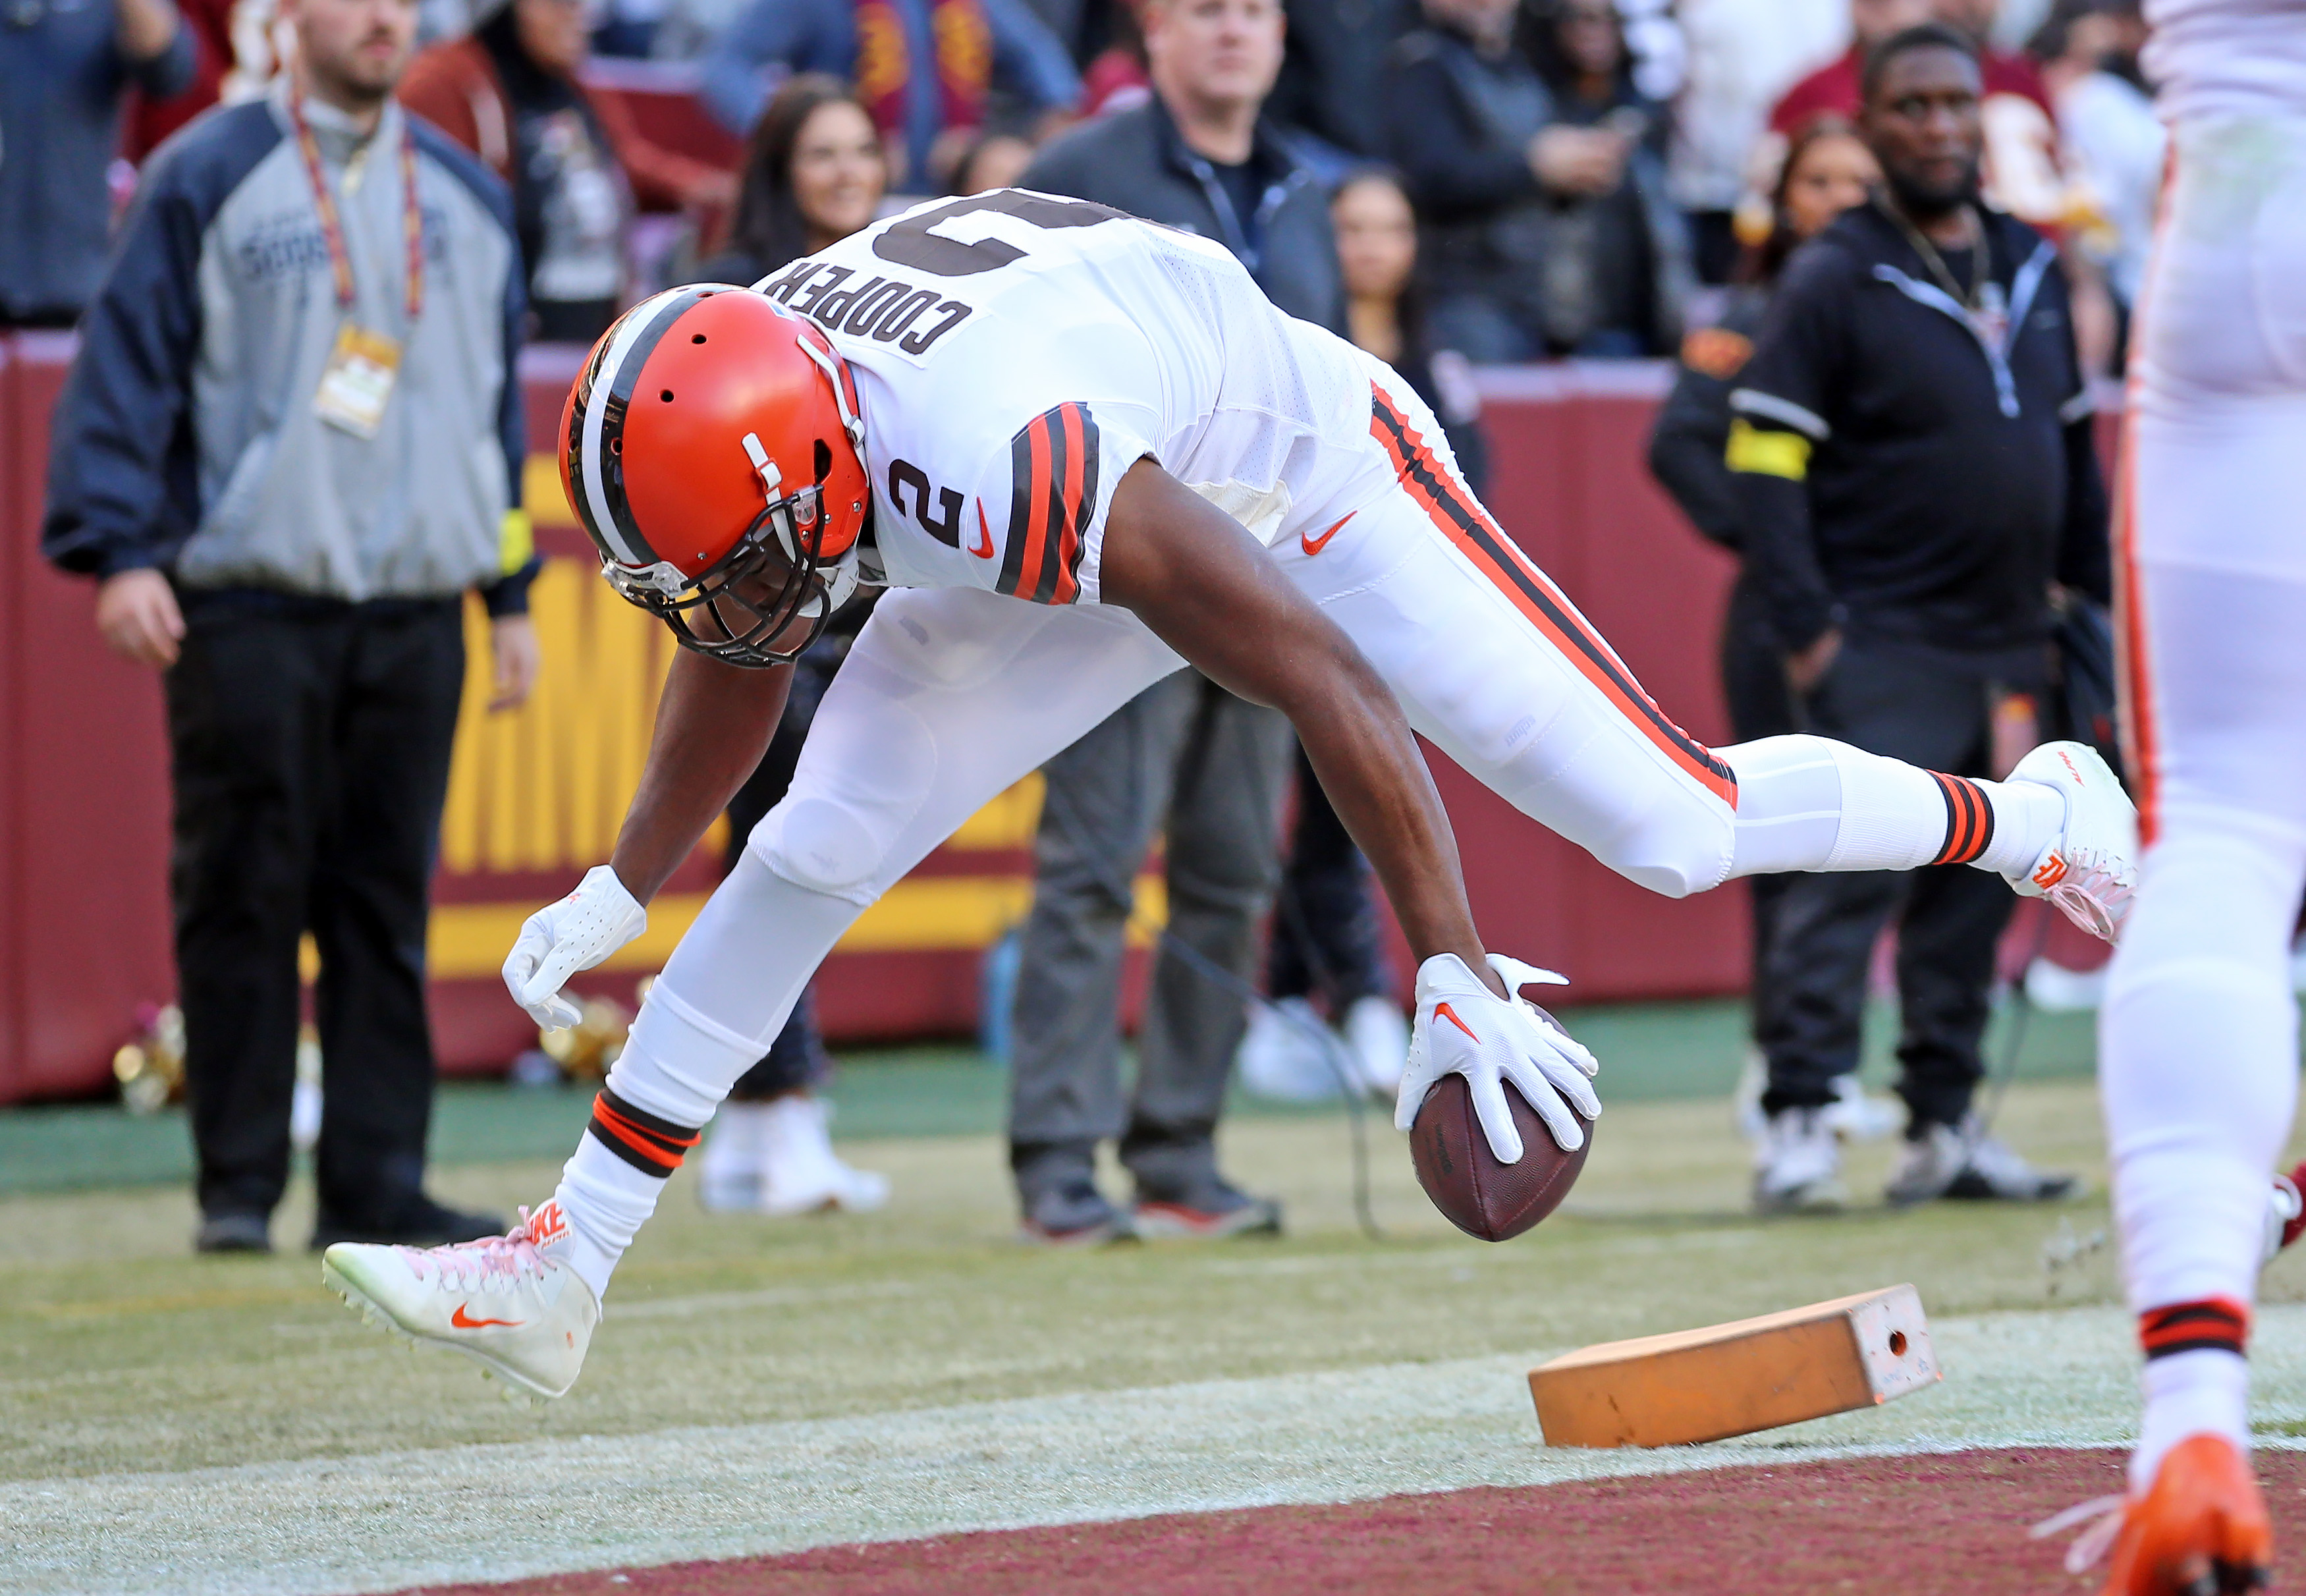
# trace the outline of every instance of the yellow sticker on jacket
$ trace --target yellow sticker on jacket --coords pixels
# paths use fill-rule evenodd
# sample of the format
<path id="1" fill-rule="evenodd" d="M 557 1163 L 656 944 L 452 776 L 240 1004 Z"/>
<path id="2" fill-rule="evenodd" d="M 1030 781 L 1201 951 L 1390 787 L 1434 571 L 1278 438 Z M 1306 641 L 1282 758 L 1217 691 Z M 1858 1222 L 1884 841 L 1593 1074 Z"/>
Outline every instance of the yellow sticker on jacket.
<path id="1" fill-rule="evenodd" d="M 1726 464 L 1732 471 L 1776 476 L 1798 482 L 1805 481 L 1812 447 L 1810 440 L 1797 433 L 1756 428 L 1742 418 L 1732 420 L 1725 452 Z"/>
<path id="2" fill-rule="evenodd" d="M 322 375 L 315 400 L 315 411 L 322 421 L 363 440 L 376 438 L 395 383 L 401 354 L 399 342 L 390 337 L 363 329 L 348 321 L 342 325 Z"/>

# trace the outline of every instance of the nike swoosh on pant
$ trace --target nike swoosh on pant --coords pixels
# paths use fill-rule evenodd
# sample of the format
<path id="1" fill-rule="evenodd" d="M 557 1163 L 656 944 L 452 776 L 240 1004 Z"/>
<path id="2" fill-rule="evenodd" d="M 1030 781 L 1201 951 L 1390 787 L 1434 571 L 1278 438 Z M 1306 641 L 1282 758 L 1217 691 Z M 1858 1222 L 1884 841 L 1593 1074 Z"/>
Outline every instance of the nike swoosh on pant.
<path id="1" fill-rule="evenodd" d="M 977 506 L 980 525 L 979 542 L 969 551 L 975 558 L 990 559 L 995 550 L 989 534 L 989 529 L 981 501 Z"/>
<path id="2" fill-rule="evenodd" d="M 1301 533 L 1301 547 L 1304 554 L 1310 557 L 1318 555 L 1342 526 L 1354 516 L 1350 512 L 1326 530 L 1317 538 Z"/>

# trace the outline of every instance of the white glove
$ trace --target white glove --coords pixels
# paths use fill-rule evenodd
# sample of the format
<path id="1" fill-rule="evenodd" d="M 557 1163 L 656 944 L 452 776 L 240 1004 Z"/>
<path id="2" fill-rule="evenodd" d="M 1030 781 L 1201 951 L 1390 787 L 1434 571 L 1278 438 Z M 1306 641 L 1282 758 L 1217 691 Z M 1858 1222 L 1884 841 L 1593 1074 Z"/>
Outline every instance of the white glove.
<path id="1" fill-rule="evenodd" d="M 1407 1132 L 1431 1088 L 1450 1072 L 1466 1076 L 1473 1103 L 1492 1152 L 1502 1164 L 1516 1164 L 1525 1151 L 1501 1085 L 1509 1080 L 1546 1124 L 1555 1142 L 1567 1152 L 1582 1147 L 1584 1134 L 1570 1106 L 1589 1120 L 1598 1117 L 1601 1105 L 1589 1081 L 1599 1067 L 1591 1053 L 1517 994 L 1522 987 L 1534 984 L 1567 985 L 1566 977 L 1492 952 L 1487 961 L 1515 998 L 1502 1001 L 1454 954 L 1439 954 L 1424 961 L 1417 970 L 1414 1023 L 1408 1061 L 1396 1100 L 1396 1126 Z"/>
<path id="2" fill-rule="evenodd" d="M 594 967 L 646 930 L 646 909 L 632 897 L 610 865 L 600 865 L 589 871 L 573 892 L 530 916 L 503 965 L 503 977 L 514 999 L 544 1028 L 558 1028 L 579 1024 L 582 1012 L 559 992 L 570 975 Z"/>

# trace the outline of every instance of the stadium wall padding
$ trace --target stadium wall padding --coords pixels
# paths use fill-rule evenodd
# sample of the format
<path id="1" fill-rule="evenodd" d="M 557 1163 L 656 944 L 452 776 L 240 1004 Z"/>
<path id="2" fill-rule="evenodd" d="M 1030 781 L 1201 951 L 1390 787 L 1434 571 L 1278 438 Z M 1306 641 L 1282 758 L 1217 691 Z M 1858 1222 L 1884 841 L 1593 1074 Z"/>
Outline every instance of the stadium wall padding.
<path id="1" fill-rule="evenodd" d="M 0 1103 L 82 1096 L 105 1089 L 111 1054 L 172 992 L 167 889 L 168 798 L 159 689 L 152 676 L 110 655 L 92 629 L 89 585 L 52 573 L 37 552 L 49 415 L 73 346 L 70 334 L 0 336 L 0 523 L 9 562 L 0 590 Z M 444 824 L 431 950 L 432 1005 L 443 1068 L 457 1073 L 496 1071 L 535 1037 L 494 973 L 521 919 L 606 855 L 639 768 L 670 640 L 600 584 L 552 469 L 551 433 L 581 352 L 539 346 L 524 356 L 532 453 L 525 490 L 548 564 L 534 597 L 547 665 L 534 701 L 513 715 L 487 714 L 485 653 L 475 653 Z M 1483 373 L 1497 516 L 1604 633 L 1668 712 L 1702 740 L 1727 737 L 1713 661 L 1730 561 L 1691 533 L 1643 465 L 1649 422 L 1670 379 L 1664 365 L 1576 363 Z M 1740 989 L 1748 957 L 1742 889 L 1674 903 L 1635 888 L 1520 816 L 1437 755 L 1432 764 L 1456 824 L 1475 912 L 1489 945 L 1570 974 L 1574 1001 L 1705 996 Z M 836 1042 L 965 1034 L 977 1025 L 981 954 L 1029 905 L 1029 844 L 1040 801 L 1037 777 L 996 800 L 861 919 L 821 975 L 821 1013 Z M 710 837 L 653 907 L 649 935 L 577 985 L 629 1003 L 636 978 L 658 966 L 711 889 L 721 839 Z M 1141 917 L 1157 923 L 1162 905 L 1157 872 L 1140 878 Z M 470 636 L 485 644 L 476 605 Z"/>

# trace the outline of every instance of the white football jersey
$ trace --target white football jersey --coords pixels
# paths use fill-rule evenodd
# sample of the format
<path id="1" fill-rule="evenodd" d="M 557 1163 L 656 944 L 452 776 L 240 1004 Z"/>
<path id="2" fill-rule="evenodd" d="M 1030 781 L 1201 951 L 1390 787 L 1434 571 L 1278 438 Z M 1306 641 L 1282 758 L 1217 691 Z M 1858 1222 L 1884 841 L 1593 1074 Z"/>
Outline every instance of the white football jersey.
<path id="1" fill-rule="evenodd" d="M 757 287 L 823 327 L 855 373 L 865 431 L 864 457 L 875 496 L 875 539 L 888 583 L 901 586 L 977 586 L 1044 603 L 1096 602 L 1104 520 L 1121 475 L 1148 455 L 1270 542 L 1292 525 L 1291 509 L 1315 510 L 1372 461 L 1371 381 L 1360 353 L 1328 331 L 1283 315 L 1221 246 L 1086 202 L 1007 190 L 917 207 L 773 274 Z"/>
<path id="2" fill-rule="evenodd" d="M 2153 30 L 2141 62 L 2148 75 L 2159 86 L 2157 98 L 2165 116 L 2179 117 L 2242 114 L 2306 115 L 2306 0 L 2146 0 L 2145 14 Z"/>

